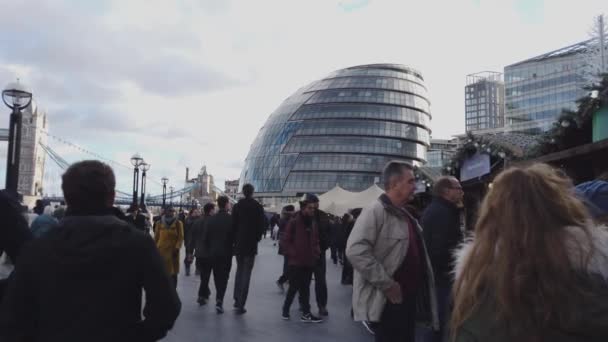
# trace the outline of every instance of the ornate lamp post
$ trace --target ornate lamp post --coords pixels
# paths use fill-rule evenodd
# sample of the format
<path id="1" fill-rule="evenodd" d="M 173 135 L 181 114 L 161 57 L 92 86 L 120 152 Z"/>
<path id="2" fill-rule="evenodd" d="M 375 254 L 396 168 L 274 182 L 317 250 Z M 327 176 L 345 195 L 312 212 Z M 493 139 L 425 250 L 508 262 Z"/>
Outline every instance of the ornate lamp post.
<path id="1" fill-rule="evenodd" d="M 144 162 L 143 158 L 137 153 L 133 155 L 131 159 L 131 163 L 134 167 L 133 191 L 133 199 L 132 203 L 137 205 L 138 201 L 138 194 L 139 172 L 139 168 Z"/>
<path id="2" fill-rule="evenodd" d="M 6 178 L 6 190 L 10 193 L 17 195 L 18 189 L 18 185 L 21 141 L 22 121 L 22 115 L 21 111 L 29 106 L 32 100 L 32 95 L 31 91 L 17 80 L 17 82 L 10 82 L 2 92 L 2 97 L 3 101 L 12 111 L 10 116 L 9 131 L 9 139 Z"/>
<path id="3" fill-rule="evenodd" d="M 150 169 L 151 165 L 145 162 L 144 161 L 141 165 L 142 171 L 141 193 L 140 209 L 141 207 L 142 209 L 145 205 L 145 201 L 146 183 L 146 174 L 149 169 Z"/>
<path id="4" fill-rule="evenodd" d="M 161 180 L 163 186 L 162 201 L 162 208 L 165 208 L 166 204 L 166 186 L 169 180 L 167 177 L 163 177 Z"/>

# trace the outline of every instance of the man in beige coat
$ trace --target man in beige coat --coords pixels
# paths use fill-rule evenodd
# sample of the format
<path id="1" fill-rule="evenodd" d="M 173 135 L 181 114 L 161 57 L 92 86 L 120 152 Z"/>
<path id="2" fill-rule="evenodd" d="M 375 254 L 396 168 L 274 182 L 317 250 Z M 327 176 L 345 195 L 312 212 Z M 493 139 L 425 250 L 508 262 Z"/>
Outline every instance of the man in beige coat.
<path id="1" fill-rule="evenodd" d="M 415 341 L 415 322 L 420 321 L 435 329 L 439 327 L 433 271 L 418 222 L 403 208 L 413 197 L 416 184 L 413 165 L 402 162 L 389 162 L 383 173 L 386 193 L 382 195 L 361 213 L 347 242 L 346 254 L 354 269 L 353 300 L 353 309 L 355 321 L 371 321 L 374 327 L 376 342 Z"/>

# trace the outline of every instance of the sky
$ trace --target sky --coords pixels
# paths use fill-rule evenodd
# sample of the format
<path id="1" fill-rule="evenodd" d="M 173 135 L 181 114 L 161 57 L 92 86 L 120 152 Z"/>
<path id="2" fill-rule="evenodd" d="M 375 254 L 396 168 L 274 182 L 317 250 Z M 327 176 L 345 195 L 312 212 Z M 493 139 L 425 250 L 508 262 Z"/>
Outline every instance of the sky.
<path id="1" fill-rule="evenodd" d="M 571 1 L 567 0 L 319 0 L 172 0 L 0 0 L 0 83 L 8 84 L 18 78 L 30 87 L 38 104 L 47 110 L 50 133 L 127 166 L 130 158 L 137 151 L 150 163 L 148 193 L 160 194 L 159 179 L 166 175 L 177 189 L 183 187 L 186 166 L 195 174 L 205 164 L 221 189 L 225 179 L 237 179 L 251 144 L 271 112 L 300 87 L 341 68 L 370 63 L 399 63 L 419 69 L 424 76 L 431 102 L 433 138 L 445 138 L 464 132 L 464 90 L 466 75 L 486 70 L 502 72 L 507 65 L 587 39 L 594 16 L 608 12 L 608 2 L 592 0 Z M 54 139 L 48 142 L 64 159 L 71 162 L 92 157 Z M 46 193 L 59 193 L 61 171 L 47 158 Z M 119 189 L 130 191 L 132 173 L 126 167 L 115 167 Z M 6 142 L 0 145 L 0 179 L 4 179 Z M 7 127 L 9 110 L 5 108 L 4 122 L 0 127 Z"/>

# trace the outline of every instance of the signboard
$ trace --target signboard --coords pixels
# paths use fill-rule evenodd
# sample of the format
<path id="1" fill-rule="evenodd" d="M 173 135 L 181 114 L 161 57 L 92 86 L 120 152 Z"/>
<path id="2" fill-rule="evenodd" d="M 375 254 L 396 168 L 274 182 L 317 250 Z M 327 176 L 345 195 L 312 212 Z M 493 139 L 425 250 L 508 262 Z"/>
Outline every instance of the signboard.
<path id="1" fill-rule="evenodd" d="M 477 153 L 464 161 L 461 167 L 460 172 L 460 182 L 465 181 L 485 175 L 490 173 L 490 155 L 484 153 L 484 154 Z"/>

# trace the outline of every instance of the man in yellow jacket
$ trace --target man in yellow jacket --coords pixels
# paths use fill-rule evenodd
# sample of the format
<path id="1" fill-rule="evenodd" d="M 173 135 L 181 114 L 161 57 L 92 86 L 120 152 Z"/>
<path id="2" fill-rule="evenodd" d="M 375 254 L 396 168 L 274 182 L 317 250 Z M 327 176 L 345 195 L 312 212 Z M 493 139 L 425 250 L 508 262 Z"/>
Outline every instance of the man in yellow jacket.
<path id="1" fill-rule="evenodd" d="M 174 286 L 177 287 L 177 276 L 179 272 L 180 261 L 179 256 L 179 252 L 182 246 L 184 239 L 184 230 L 182 222 L 177 219 L 174 207 L 168 207 L 165 211 L 165 213 L 156 224 L 154 229 L 155 235 L 155 242 L 160 254 L 164 261 L 166 269 L 171 276 L 174 282 Z"/>

